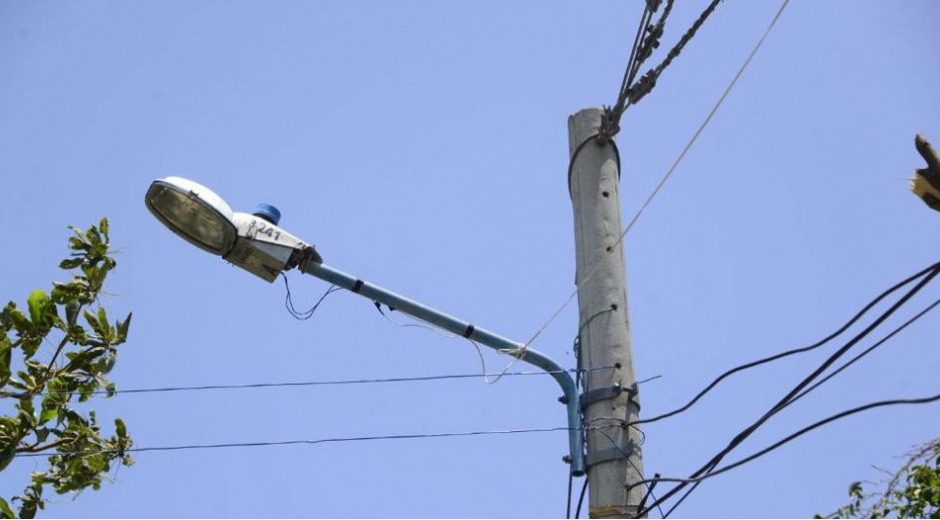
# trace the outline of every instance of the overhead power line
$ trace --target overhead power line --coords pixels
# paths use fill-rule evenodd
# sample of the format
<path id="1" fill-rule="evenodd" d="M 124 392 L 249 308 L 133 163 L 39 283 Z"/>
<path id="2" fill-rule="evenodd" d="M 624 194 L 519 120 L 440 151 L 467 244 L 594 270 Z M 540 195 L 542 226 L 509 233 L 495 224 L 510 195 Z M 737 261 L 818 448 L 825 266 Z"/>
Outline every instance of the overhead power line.
<path id="1" fill-rule="evenodd" d="M 120 450 L 79 451 L 75 452 L 59 451 L 56 455 L 65 456 L 90 456 L 99 454 L 157 452 L 237 448 L 301 445 L 309 445 L 374 441 L 443 438 L 497 435 L 568 431 L 569 427 L 545 427 L 543 428 L 534 428 L 499 430 L 413 434 L 325 438 L 308 440 L 269 441 L 259 442 L 221 443 L 145 447 Z M 16 457 L 48 457 L 48 453 L 21 453 Z"/>
<path id="2" fill-rule="evenodd" d="M 501 374 L 474 373 L 476 374 L 452 374 L 429 376 L 336 380 L 255 383 L 235 384 L 200 385 L 158 387 L 120 390 L 114 390 L 113 395 L 178 392 L 197 391 L 298 387 L 331 386 L 412 382 L 418 382 L 493 377 Z M 509 372 L 503 373 L 501 377 L 512 377 L 550 375 L 561 373 L 589 372 L 614 369 L 614 365 L 586 369 L 574 369 L 555 371 L 531 371 Z M 109 394 L 107 390 L 99 390 L 91 393 L 95 395 Z M 50 391 L 32 395 L 41 396 L 51 395 Z"/>

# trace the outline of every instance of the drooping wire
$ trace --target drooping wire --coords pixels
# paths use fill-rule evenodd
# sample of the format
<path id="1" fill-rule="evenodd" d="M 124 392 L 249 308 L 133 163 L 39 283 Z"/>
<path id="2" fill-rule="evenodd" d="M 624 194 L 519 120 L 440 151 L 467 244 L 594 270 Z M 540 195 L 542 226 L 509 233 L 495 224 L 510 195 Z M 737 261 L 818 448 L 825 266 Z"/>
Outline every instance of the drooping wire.
<path id="1" fill-rule="evenodd" d="M 545 432 L 568 431 L 569 427 L 546 427 L 504 430 L 495 430 L 414 434 L 325 438 L 308 440 L 298 440 L 255 442 L 200 444 L 130 448 L 122 450 L 100 450 L 71 452 L 59 451 L 56 455 L 67 456 L 87 456 L 103 454 L 193 450 L 277 446 L 359 442 L 385 440 L 397 440 L 443 438 L 494 435 L 503 435 Z M 38 457 L 49 456 L 45 453 L 20 453 L 17 457 Z"/>
<path id="2" fill-rule="evenodd" d="M 342 289 L 332 284 L 308 311 L 298 311 L 294 304 L 287 276 L 282 271 L 281 275 L 283 279 L 286 289 L 285 306 L 292 317 L 299 320 L 306 320 L 312 317 L 320 305 L 329 295 Z"/>
<path id="3" fill-rule="evenodd" d="M 696 484 L 680 500 L 680 504 L 698 485 L 697 478 L 712 471 L 722 459 L 744 441 L 756 430 L 773 416 L 792 404 L 793 398 L 857 343 L 867 336 L 925 286 L 940 272 L 940 266 L 931 271 L 917 284 L 867 327 L 855 336 L 828 358 L 816 369 L 799 383 L 785 396 L 758 420 L 742 431 L 731 440 L 728 445 L 689 477 L 689 481 Z M 666 500 L 686 487 L 687 483 L 683 482 L 677 485 L 663 496 L 654 506 Z"/>
<path id="4" fill-rule="evenodd" d="M 721 106 L 766 39 L 790 0 L 784 0 L 780 8 L 763 34 L 725 90 L 702 123 L 676 159 L 650 194 L 631 219 L 614 244 L 607 248 L 607 252 L 598 259 L 585 278 L 577 282 L 577 286 L 587 282 L 597 270 L 601 263 L 613 254 L 640 217 L 668 180 Z M 525 344 L 530 345 L 561 313 L 577 295 L 577 288 L 532 336 Z M 569 179 L 575 161 L 581 148 L 591 141 L 596 141 L 598 136 L 594 135 L 585 140 L 573 153 L 568 167 Z M 619 151 L 617 156 L 618 175 L 620 170 Z M 612 139 L 607 143 L 614 144 Z"/>
<path id="5" fill-rule="evenodd" d="M 792 349 L 748 363 L 733 368 L 721 374 L 683 406 L 669 412 L 652 417 L 635 421 L 633 424 L 651 423 L 674 416 L 687 410 L 695 404 L 705 395 L 713 389 L 722 381 L 733 374 L 793 355 L 807 352 L 819 348 L 840 335 L 853 325 L 869 311 L 884 299 L 901 288 L 922 277 L 931 271 L 940 267 L 940 261 L 928 267 L 901 281 L 884 291 L 866 305 L 847 322 L 835 331 L 817 342 L 808 346 Z"/>

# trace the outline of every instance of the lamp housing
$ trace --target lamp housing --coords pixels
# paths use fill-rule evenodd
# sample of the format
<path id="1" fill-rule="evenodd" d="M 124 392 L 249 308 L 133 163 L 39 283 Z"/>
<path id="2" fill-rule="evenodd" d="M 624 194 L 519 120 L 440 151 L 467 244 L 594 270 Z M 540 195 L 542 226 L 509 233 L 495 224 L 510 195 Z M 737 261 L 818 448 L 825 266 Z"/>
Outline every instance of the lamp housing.
<path id="1" fill-rule="evenodd" d="M 281 272 L 297 266 L 305 258 L 319 263 L 323 260 L 313 247 L 274 224 L 281 214 L 272 206 L 264 205 L 266 209 L 260 216 L 232 211 L 228 204 L 213 191 L 191 180 L 171 176 L 153 182 L 147 192 L 145 202 L 152 214 L 173 232 L 192 244 L 233 264 L 269 282 L 273 282 Z"/>

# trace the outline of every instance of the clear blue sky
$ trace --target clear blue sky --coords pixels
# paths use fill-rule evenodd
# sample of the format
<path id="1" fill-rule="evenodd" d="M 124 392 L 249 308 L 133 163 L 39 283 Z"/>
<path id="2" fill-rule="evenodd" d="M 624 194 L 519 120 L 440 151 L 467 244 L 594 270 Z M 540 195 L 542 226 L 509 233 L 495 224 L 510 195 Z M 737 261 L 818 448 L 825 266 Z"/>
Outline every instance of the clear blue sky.
<path id="1" fill-rule="evenodd" d="M 574 289 L 574 239 L 566 181 L 568 115 L 582 108 L 613 103 L 643 2 L 453 2 L 11 1 L 0 3 L 0 219 L 6 231 L 0 297 L 23 303 L 28 292 L 59 278 L 68 224 L 85 226 L 107 215 L 121 256 L 105 302 L 112 313 L 135 312 L 129 341 L 113 374 L 119 389 L 190 385 L 399 377 L 479 372 L 478 357 L 469 343 L 387 323 L 368 302 L 347 292 L 332 295 L 310 321 L 297 322 L 283 309 L 284 285 L 270 285 L 180 241 L 148 214 L 142 198 L 152 179 L 177 174 L 210 186 L 239 211 L 267 201 L 283 211 L 282 227 L 317 245 L 327 263 L 520 341 L 527 339 Z M 940 258 L 940 217 L 909 193 L 906 178 L 923 162 L 912 147 L 915 132 L 940 142 L 939 3 L 927 2 L 794 0 L 724 106 L 625 242 L 637 377 L 663 376 L 642 388 L 644 417 L 680 406 L 723 369 L 811 342 L 835 329 L 884 288 Z M 567 435 L 561 433 L 141 454 L 100 491 L 55 499 L 46 517 L 559 517 L 565 513 Z M 566 426 L 555 383 L 546 377 L 516 377 L 488 386 L 481 380 L 119 396 L 94 405 L 103 419 L 123 416 L 139 447 Z M 842 505 L 851 480 L 881 478 L 871 465 L 893 468 L 910 445 L 940 435 L 940 405 L 876 410 L 817 431 L 751 464 L 706 483 L 676 512 L 680 516 L 804 517 Z M 724 1 L 642 104 L 626 112 L 618 140 L 623 157 L 622 204 L 626 221 L 684 146 L 766 27 L 780 2 Z M 757 369 L 725 383 L 687 414 L 646 427 L 645 464 L 650 475 L 687 476 L 815 367 L 831 349 Z M 940 318 L 931 315 L 770 423 L 735 453 L 748 454 L 821 417 L 874 400 L 937 394 Z M 578 312 L 572 304 L 533 346 L 570 365 Z M 708 2 L 678 1 L 655 64 Z M 34 462 L 19 459 L 4 472 L 0 493 L 9 497 L 25 483 Z M 297 303 L 315 302 L 326 284 L 292 273 Z M 940 295 L 934 286 L 901 314 L 906 318 Z M 487 354 L 488 368 L 500 369 L 508 358 Z"/>

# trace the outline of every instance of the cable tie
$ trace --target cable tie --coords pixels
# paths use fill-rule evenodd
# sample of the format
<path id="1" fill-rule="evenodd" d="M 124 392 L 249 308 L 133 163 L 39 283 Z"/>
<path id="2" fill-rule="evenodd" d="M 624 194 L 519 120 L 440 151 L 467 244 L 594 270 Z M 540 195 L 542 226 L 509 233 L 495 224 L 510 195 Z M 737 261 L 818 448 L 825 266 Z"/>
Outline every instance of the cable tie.
<path id="1" fill-rule="evenodd" d="M 468 338 L 469 339 L 472 335 L 474 331 L 474 325 L 470 324 L 469 324 L 466 330 L 464 331 L 463 336 L 464 338 Z"/>

